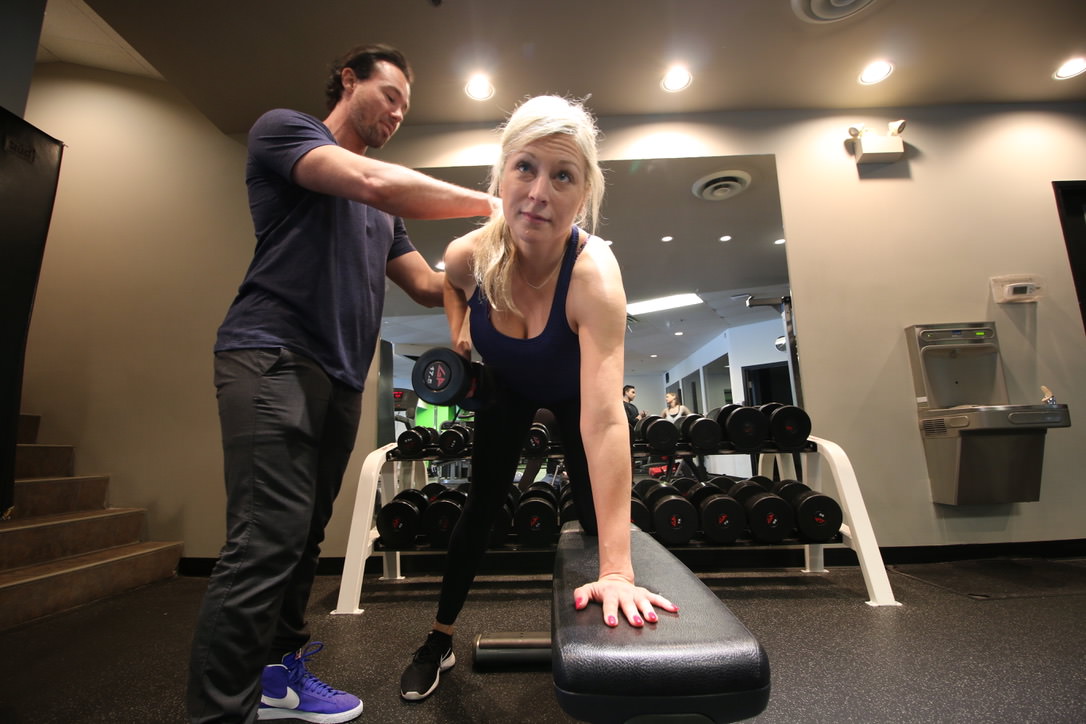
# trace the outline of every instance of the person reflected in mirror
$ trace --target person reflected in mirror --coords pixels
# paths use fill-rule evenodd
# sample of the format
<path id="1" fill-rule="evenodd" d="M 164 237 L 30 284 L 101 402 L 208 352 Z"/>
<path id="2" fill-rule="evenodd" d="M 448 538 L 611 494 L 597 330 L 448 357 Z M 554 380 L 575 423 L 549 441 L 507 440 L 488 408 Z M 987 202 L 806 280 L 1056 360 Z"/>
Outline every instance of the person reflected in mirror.
<path id="1" fill-rule="evenodd" d="M 636 386 L 626 384 L 623 388 L 623 402 L 625 411 L 630 425 L 635 425 L 637 421 L 643 418 L 647 415 L 647 411 L 639 411 L 634 403 L 637 393 Z"/>
<path id="2" fill-rule="evenodd" d="M 674 422 L 678 417 L 692 414 L 691 410 L 680 402 L 678 393 L 672 392 L 665 393 L 665 407 L 661 414 L 662 417 Z"/>
<path id="3" fill-rule="evenodd" d="M 530 426 L 539 407 L 553 411 L 561 432 L 566 467 L 582 528 L 600 539 L 597 579 L 562 594 L 578 611 L 598 602 L 604 625 L 641 627 L 659 620 L 654 608 L 675 612 L 678 608 L 663 596 L 636 585 L 631 557 L 629 429 L 621 402 L 612 392 L 622 384 L 627 299 L 617 261 L 608 243 L 593 234 L 603 195 L 603 175 L 598 163 L 596 122 L 582 104 L 557 96 L 537 96 L 519 105 L 502 128 L 500 156 L 491 172 L 490 191 L 501 197 L 502 211 L 481 228 L 451 242 L 446 251 L 445 307 L 452 339 L 460 339 L 464 316 L 470 308 L 470 341 L 493 376 L 494 402 L 476 413 L 469 496 L 451 536 L 436 618 L 423 646 L 415 652 L 401 679 L 401 697 L 415 702 L 435 691 L 442 672 L 455 664 L 452 642 L 454 627 L 491 536 L 491 530 L 513 482 Z"/>

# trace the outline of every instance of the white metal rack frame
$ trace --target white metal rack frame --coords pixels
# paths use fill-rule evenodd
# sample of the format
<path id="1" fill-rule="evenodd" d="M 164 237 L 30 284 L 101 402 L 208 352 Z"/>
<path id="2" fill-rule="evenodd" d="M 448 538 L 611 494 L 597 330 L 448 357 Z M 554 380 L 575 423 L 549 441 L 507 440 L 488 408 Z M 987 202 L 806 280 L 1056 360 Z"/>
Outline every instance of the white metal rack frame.
<path id="1" fill-rule="evenodd" d="M 856 553 L 865 582 L 870 606 L 895 606 L 900 604 L 895 600 L 853 467 L 843 449 L 834 442 L 811 436 L 814 449 L 803 452 L 804 482 L 814 490 L 821 490 L 823 465 L 827 467 L 835 481 L 844 521 L 841 528 L 842 544 Z M 388 454 L 397 447 L 391 443 L 371 452 L 363 463 L 358 484 L 337 604 L 332 614 L 360 614 L 365 609 L 359 608 L 365 563 L 374 552 L 374 542 L 379 536 L 373 524 L 378 488 L 384 501 L 392 500 L 400 489 L 411 486 L 414 469 L 422 461 L 389 459 Z M 797 478 L 791 453 L 765 452 L 759 456 L 759 474 L 772 475 L 774 460 L 782 478 Z M 822 573 L 826 571 L 824 564 L 824 544 L 805 544 L 805 572 Z M 399 550 L 382 552 L 385 579 L 402 579 Z"/>

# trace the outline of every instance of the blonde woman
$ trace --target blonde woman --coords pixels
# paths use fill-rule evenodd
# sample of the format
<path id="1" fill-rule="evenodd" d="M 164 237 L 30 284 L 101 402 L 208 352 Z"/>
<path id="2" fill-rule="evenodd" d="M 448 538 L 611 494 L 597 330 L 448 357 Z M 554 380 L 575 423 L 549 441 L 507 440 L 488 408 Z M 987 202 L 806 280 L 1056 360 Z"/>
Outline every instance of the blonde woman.
<path id="1" fill-rule="evenodd" d="M 423 700 L 436 689 L 441 673 L 455 663 L 451 636 L 488 541 L 496 513 L 506 499 L 533 416 L 540 407 L 552 410 L 561 428 L 566 464 L 583 528 L 599 537 L 599 577 L 573 590 L 571 604 L 583 610 L 592 602 L 601 603 L 603 623 L 617 627 L 620 616 L 636 628 L 658 620 L 654 607 L 678 611 L 669 600 L 636 585 L 630 555 L 630 487 L 629 428 L 621 401 L 612 393 L 622 385 L 626 298 L 617 262 L 607 243 L 582 228 L 596 224 L 603 195 L 603 175 L 598 163 L 595 121 L 580 104 L 553 95 L 528 99 L 515 110 L 503 128 L 500 157 L 491 172 L 491 193 L 501 197 L 502 211 L 485 226 L 452 242 L 446 252 L 445 308 L 455 346 L 466 355 L 474 345 L 495 378 L 495 402 L 476 414 L 470 495 L 451 538 L 436 621 L 401 678 L 401 697 L 410 700 Z"/>

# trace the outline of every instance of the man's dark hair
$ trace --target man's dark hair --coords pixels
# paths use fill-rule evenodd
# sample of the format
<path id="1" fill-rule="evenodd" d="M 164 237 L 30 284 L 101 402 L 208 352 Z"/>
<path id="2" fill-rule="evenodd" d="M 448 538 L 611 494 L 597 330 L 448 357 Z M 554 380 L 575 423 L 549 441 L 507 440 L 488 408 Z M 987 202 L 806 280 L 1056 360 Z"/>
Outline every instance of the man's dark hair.
<path id="1" fill-rule="evenodd" d="M 326 87 L 326 98 L 328 110 L 331 111 L 338 103 L 343 93 L 342 74 L 344 68 L 351 68 L 359 80 L 369 79 L 377 61 L 385 61 L 397 67 L 403 72 L 409 83 L 413 82 L 413 73 L 405 56 L 394 47 L 382 43 L 355 47 L 335 61 L 332 66 Z"/>
<path id="2" fill-rule="evenodd" d="M 635 385 L 630 385 L 626 384 L 628 385 L 624 385 L 622 392 L 624 396 L 629 390 L 634 389 L 635 389 Z"/>

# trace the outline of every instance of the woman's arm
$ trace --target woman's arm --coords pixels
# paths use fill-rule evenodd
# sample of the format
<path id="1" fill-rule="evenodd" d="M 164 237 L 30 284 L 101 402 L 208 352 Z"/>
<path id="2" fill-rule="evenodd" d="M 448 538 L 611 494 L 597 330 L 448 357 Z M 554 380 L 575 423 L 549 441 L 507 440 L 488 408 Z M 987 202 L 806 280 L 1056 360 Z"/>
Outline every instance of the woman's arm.
<path id="1" fill-rule="evenodd" d="M 445 277 L 443 291 L 445 312 L 449 325 L 453 348 L 461 355 L 470 358 L 471 352 L 471 344 L 468 323 L 469 310 L 467 300 L 475 285 L 471 264 L 476 232 L 472 232 L 451 242 L 445 252 Z"/>
<path id="2" fill-rule="evenodd" d="M 655 620 L 654 604 L 671 611 L 677 610 L 667 599 L 636 586 L 630 552 L 630 501 L 632 480 L 628 425 L 620 399 L 613 394 L 623 383 L 626 299 L 617 262 L 608 246 L 596 237 L 589 241 L 575 268 L 567 304 L 567 314 L 580 340 L 581 431 L 586 451 L 599 537 L 599 581 L 577 589 L 574 601 L 582 609 L 590 598 L 603 604 L 604 621 L 609 625 L 616 624 L 619 608 L 632 626 L 642 625 L 642 615 L 650 622 Z"/>

